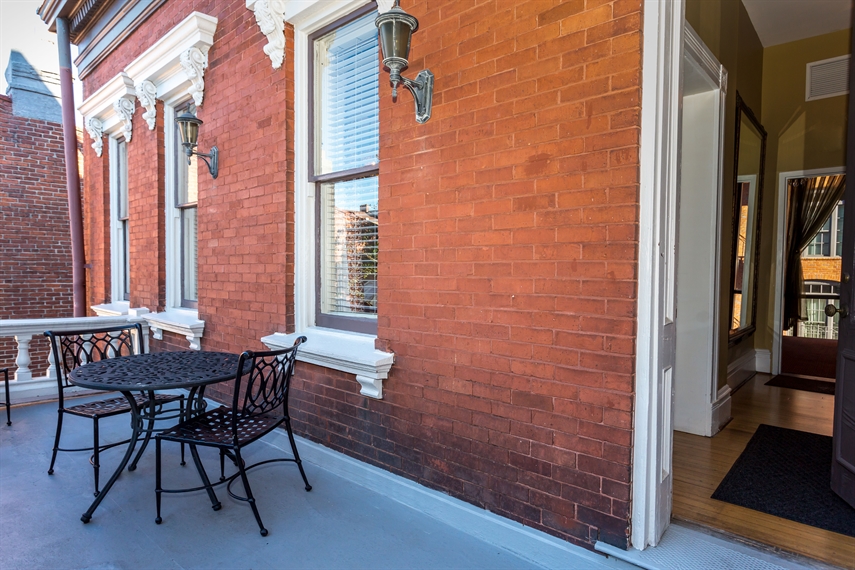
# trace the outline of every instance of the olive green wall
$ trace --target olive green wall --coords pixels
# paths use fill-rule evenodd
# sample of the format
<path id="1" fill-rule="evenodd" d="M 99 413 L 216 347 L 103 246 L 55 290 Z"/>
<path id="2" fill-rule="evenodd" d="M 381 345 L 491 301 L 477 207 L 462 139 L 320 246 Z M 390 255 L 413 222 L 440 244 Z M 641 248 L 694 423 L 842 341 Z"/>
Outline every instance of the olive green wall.
<path id="1" fill-rule="evenodd" d="M 848 96 L 838 96 L 809 102 L 805 101 L 806 63 L 849 54 L 851 29 L 837 32 L 766 48 L 763 57 L 762 122 L 768 133 L 763 212 L 763 231 L 758 299 L 758 327 L 754 341 L 755 348 L 771 350 L 774 330 L 774 278 L 779 270 L 776 263 L 777 212 L 780 200 L 785 199 L 778 187 L 778 175 L 783 172 L 845 166 L 845 139 L 846 135 Z"/>
<path id="2" fill-rule="evenodd" d="M 686 0 L 686 19 L 728 72 L 728 82 L 726 98 L 724 146 L 724 170 L 723 174 L 721 239 L 723 259 L 721 267 L 719 337 L 722 357 L 719 364 L 719 388 L 726 383 L 727 364 L 753 349 L 753 339 L 749 337 L 727 351 L 723 349 L 728 346 L 728 328 L 732 269 L 730 261 L 732 242 L 732 217 L 734 182 L 734 148 L 736 96 L 737 91 L 758 118 L 762 112 L 763 48 L 741 0 Z"/>

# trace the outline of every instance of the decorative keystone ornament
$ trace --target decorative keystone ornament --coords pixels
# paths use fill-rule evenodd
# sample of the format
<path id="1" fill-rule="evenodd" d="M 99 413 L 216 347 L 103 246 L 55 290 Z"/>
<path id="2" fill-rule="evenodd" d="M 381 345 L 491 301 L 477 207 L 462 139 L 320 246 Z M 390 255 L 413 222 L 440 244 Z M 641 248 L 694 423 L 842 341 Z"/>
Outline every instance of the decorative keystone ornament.
<path id="1" fill-rule="evenodd" d="M 395 0 L 394 6 L 388 11 L 377 16 L 374 23 L 378 29 L 379 38 L 383 61 L 384 69 L 389 72 L 393 101 L 397 101 L 397 88 L 400 83 L 412 93 L 415 103 L 416 121 L 422 125 L 430 119 L 431 113 L 434 77 L 431 71 L 426 69 L 419 72 L 415 81 L 408 79 L 400 74 L 408 67 L 411 35 L 418 30 L 418 20 L 399 7 L 399 0 Z"/>
<path id="2" fill-rule="evenodd" d="M 214 145 L 208 154 L 200 153 L 194 150 L 197 145 L 199 128 L 203 123 L 195 114 L 188 110 L 177 117 L 175 121 L 178 126 L 181 139 L 187 158 L 188 164 L 190 164 L 190 159 L 194 154 L 202 159 L 208 167 L 212 178 L 216 179 L 218 175 L 218 148 Z"/>

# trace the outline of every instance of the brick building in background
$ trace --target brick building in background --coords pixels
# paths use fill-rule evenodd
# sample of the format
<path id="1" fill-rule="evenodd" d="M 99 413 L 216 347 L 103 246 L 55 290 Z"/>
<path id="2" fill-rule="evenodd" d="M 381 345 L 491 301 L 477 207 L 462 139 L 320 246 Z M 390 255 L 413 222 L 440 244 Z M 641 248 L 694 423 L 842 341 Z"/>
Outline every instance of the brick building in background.
<path id="1" fill-rule="evenodd" d="M 35 70 L 20 53 L 13 51 L 6 70 L 8 96 L 0 95 L 0 238 L 0 270 L 3 286 L 0 290 L 0 319 L 24 319 L 72 316 L 71 267 L 69 262 L 71 251 L 68 226 L 68 207 L 60 104 L 54 93 L 59 86 L 56 73 Z M 0 367 L 10 367 L 13 371 L 18 349 L 13 339 L 0 339 Z M 46 362 L 48 349 L 46 339 L 34 338 L 30 346 L 32 362 Z"/>

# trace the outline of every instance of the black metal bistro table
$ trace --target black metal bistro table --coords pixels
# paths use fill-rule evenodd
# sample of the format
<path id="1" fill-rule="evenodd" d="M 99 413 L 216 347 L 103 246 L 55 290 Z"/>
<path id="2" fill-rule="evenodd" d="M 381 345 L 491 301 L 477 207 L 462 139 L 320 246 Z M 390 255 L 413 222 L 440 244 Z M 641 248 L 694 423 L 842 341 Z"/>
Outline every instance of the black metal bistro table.
<path id="1" fill-rule="evenodd" d="M 85 524 L 91 520 L 92 515 L 127 465 L 143 430 L 143 420 L 150 417 L 144 417 L 133 396 L 133 392 L 147 392 L 151 400 L 157 390 L 190 389 L 186 414 L 190 415 L 204 411 L 204 390 L 207 385 L 234 379 L 236 375 L 239 356 L 231 353 L 196 351 L 177 352 L 160 352 L 126 356 L 89 363 L 73 370 L 69 375 L 69 380 L 77 386 L 97 390 L 120 391 L 128 401 L 132 411 L 132 423 L 133 433 L 126 452 L 120 464 L 81 519 Z M 195 447 L 191 447 L 191 455 L 203 481 L 207 486 L 208 482 Z M 208 494 L 216 508 L 216 497 L 209 487 Z M 154 406 L 148 406 L 149 414 L 154 415 Z M 145 444 L 151 436 L 150 431 L 146 436 Z"/>

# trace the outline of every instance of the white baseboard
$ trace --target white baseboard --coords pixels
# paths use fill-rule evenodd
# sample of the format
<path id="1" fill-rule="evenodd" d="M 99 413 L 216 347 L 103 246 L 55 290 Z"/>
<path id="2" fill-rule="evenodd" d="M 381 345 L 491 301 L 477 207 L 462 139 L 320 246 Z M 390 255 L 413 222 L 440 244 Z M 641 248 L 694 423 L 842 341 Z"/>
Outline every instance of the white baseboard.
<path id="1" fill-rule="evenodd" d="M 751 378 L 756 372 L 756 368 L 757 360 L 756 351 L 753 349 L 727 365 L 727 385 L 734 391 Z"/>
<path id="2" fill-rule="evenodd" d="M 716 400 L 712 405 L 710 435 L 713 436 L 719 432 L 732 419 L 731 412 L 731 388 L 726 384 L 718 391 Z"/>
<path id="3" fill-rule="evenodd" d="M 756 372 L 767 373 L 771 373 L 771 351 L 764 349 L 755 349 L 755 368 Z"/>
<path id="4" fill-rule="evenodd" d="M 474 506 L 371 465 L 364 463 L 305 439 L 295 436 L 301 459 L 370 490 L 379 493 L 415 510 L 496 547 L 503 549 L 546 569 L 588 568 L 592 569 L 627 569 L 635 567 L 613 558 L 608 558 Z M 291 450 L 286 432 L 278 430 L 263 440 L 290 455 Z"/>

